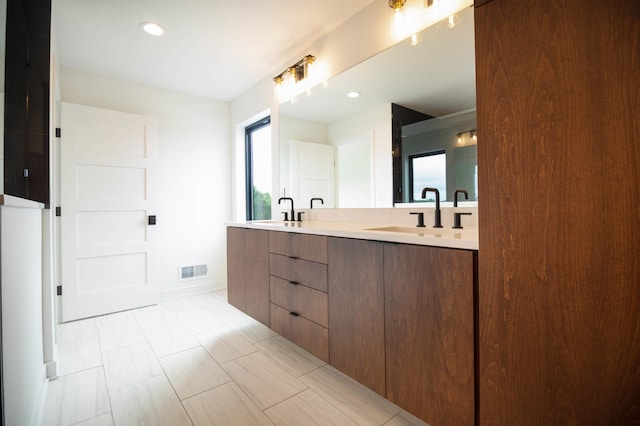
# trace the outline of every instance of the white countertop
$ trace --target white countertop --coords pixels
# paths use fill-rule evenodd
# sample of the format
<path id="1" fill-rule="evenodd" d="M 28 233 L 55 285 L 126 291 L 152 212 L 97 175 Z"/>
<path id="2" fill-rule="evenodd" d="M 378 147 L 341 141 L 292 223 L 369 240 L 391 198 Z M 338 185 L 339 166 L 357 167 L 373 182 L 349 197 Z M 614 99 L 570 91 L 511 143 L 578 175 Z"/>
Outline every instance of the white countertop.
<path id="1" fill-rule="evenodd" d="M 18 197 L 5 194 L 0 194 L 0 206 L 12 207 L 21 208 L 40 209 L 41 210 L 45 208 L 44 204 L 34 201 Z"/>
<path id="2" fill-rule="evenodd" d="M 428 226 L 423 228 L 400 226 L 392 224 L 349 222 L 319 221 L 310 220 L 301 222 L 267 221 L 251 221 L 229 222 L 228 226 L 265 230 L 290 232 L 380 241 L 472 250 L 478 250 L 478 229 L 463 229 L 459 230 L 448 228 L 442 228 L 436 229 Z M 388 227 L 394 227 L 404 232 L 379 230 Z"/>

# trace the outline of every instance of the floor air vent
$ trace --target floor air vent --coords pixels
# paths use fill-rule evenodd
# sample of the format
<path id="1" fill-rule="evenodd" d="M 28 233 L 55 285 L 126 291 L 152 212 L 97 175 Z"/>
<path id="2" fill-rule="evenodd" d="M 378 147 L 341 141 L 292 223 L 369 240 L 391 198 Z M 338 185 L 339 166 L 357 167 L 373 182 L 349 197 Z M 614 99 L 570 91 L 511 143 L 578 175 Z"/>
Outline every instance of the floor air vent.
<path id="1" fill-rule="evenodd" d="M 180 280 L 187 280 L 201 278 L 208 276 L 208 268 L 206 264 L 197 265 L 180 266 Z"/>

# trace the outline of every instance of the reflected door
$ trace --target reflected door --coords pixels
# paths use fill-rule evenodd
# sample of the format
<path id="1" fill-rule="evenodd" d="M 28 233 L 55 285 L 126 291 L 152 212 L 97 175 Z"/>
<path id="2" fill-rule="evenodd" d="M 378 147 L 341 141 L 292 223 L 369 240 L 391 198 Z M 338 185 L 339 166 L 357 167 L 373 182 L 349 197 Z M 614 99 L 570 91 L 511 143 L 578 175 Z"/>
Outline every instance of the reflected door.
<path id="1" fill-rule="evenodd" d="M 291 141 L 291 182 L 292 194 L 291 194 L 298 206 L 305 207 L 309 205 L 311 198 L 318 197 L 323 198 L 324 203 L 321 207 L 330 208 L 334 207 L 334 147 L 330 145 L 321 144 L 298 141 Z"/>
<path id="2" fill-rule="evenodd" d="M 152 263 L 155 255 L 153 241 L 156 229 L 150 216 L 155 214 L 155 202 L 152 185 L 156 142 L 156 124 L 152 118 L 67 103 L 61 103 L 62 136 L 61 143 L 61 267 L 63 288 L 62 303 L 63 322 L 154 304 L 158 302 L 159 294 Z"/>

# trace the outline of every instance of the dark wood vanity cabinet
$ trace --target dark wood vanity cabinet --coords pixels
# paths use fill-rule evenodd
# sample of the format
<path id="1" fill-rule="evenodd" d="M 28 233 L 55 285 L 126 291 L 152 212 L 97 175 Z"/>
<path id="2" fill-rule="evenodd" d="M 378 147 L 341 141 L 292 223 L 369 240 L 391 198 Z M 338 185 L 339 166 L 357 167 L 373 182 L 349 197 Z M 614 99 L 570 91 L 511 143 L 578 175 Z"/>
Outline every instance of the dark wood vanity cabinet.
<path id="1" fill-rule="evenodd" d="M 384 244 L 384 299 L 386 366 L 386 398 L 432 425 L 474 425 L 474 312 L 475 252 L 471 251 L 400 244 Z"/>
<path id="2" fill-rule="evenodd" d="M 381 395 L 385 395 L 385 345 L 383 273 L 383 243 L 371 241 L 342 238 L 329 238 L 328 245 L 329 291 L 329 315 L 330 361 L 331 365 Z"/>
<path id="3" fill-rule="evenodd" d="M 365 386 L 433 425 L 473 425 L 475 420 L 475 294 L 477 283 L 477 252 L 473 251 L 273 231 L 262 231 L 228 227 L 228 295 L 230 303 L 271 327 L 275 331 Z M 266 307 L 271 321 L 263 320 Z"/>
<path id="4" fill-rule="evenodd" d="M 268 326 L 270 325 L 271 312 L 269 302 L 269 231 L 227 227 L 227 260 L 228 302 L 250 316 Z"/>

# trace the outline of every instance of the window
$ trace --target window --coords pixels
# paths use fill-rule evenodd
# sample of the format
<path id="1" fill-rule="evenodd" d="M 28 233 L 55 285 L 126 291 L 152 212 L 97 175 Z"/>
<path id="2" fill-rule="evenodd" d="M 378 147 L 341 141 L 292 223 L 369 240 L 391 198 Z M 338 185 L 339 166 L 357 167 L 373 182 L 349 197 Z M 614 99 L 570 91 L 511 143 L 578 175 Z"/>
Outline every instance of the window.
<path id="1" fill-rule="evenodd" d="M 437 151 L 435 152 L 423 153 L 409 156 L 409 178 L 411 201 L 418 200 L 422 200 L 422 188 L 427 187 L 438 188 L 442 200 L 446 199 L 446 156 L 445 151 Z M 424 201 L 435 201 L 435 196 L 431 194 L 431 197 Z"/>
<path id="2" fill-rule="evenodd" d="M 271 219 L 271 210 L 272 198 L 271 196 L 272 184 L 271 137 L 270 116 L 245 128 L 246 182 L 246 220 L 266 220 Z"/>

